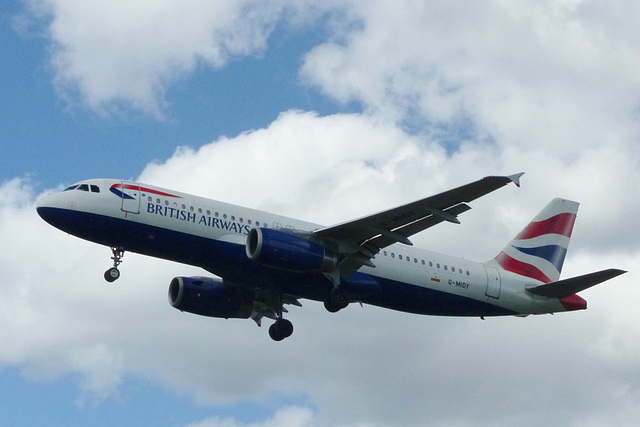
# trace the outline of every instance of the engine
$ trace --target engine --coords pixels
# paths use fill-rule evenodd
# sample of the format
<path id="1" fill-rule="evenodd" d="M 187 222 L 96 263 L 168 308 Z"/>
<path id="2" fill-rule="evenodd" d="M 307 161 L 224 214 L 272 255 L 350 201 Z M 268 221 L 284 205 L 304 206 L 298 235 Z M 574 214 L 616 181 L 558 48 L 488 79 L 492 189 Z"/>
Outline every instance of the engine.
<path id="1" fill-rule="evenodd" d="M 240 290 L 223 285 L 222 279 L 201 277 L 175 277 L 170 284 L 168 293 L 169 303 L 175 308 L 187 312 L 210 317 L 229 318 L 248 318 L 253 310 L 253 300 L 241 294 Z"/>
<path id="2" fill-rule="evenodd" d="M 246 254 L 253 261 L 269 267 L 298 272 L 331 272 L 337 267 L 337 256 L 327 250 L 322 246 L 291 232 L 275 229 L 257 227 L 250 230 L 246 244 Z"/>

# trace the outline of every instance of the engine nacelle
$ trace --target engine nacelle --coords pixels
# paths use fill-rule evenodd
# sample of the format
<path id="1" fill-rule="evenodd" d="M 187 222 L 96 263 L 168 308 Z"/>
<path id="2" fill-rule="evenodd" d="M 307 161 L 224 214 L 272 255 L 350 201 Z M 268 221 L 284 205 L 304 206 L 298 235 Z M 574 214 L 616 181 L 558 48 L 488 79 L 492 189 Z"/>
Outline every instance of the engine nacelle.
<path id="1" fill-rule="evenodd" d="M 269 267 L 298 272 L 311 272 L 315 271 L 326 272 L 333 272 L 337 266 L 337 255 L 327 251 L 324 247 L 296 234 L 278 229 L 255 227 L 249 231 L 246 244 L 246 254 L 252 260 L 258 263 Z"/>
<path id="2" fill-rule="evenodd" d="M 253 312 L 253 301 L 245 296 L 238 290 L 224 285 L 222 279 L 201 277 L 175 277 L 170 284 L 168 294 L 169 303 L 176 309 L 187 312 L 205 316 L 223 318 L 248 318 Z"/>

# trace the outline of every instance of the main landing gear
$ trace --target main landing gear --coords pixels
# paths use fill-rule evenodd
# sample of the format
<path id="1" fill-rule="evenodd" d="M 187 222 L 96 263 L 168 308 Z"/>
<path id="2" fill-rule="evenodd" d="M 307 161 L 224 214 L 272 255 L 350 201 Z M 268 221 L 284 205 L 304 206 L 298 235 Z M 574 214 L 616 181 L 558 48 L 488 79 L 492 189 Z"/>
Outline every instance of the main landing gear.
<path id="1" fill-rule="evenodd" d="M 125 250 L 121 247 L 115 247 L 111 247 L 113 255 L 111 258 L 113 261 L 113 267 L 109 268 L 104 274 L 104 277 L 107 282 L 113 282 L 120 277 L 120 272 L 118 266 L 122 263 L 122 259 L 124 255 Z"/>
<path id="2" fill-rule="evenodd" d="M 269 336 L 275 341 L 280 341 L 292 335 L 294 328 L 292 323 L 288 320 L 283 318 L 283 314 L 288 312 L 284 306 L 285 301 L 283 295 L 273 295 L 271 300 L 267 303 L 271 308 L 269 317 L 276 320 L 269 328 Z M 300 306 L 300 303 L 295 299 L 288 302 Z"/>
<path id="3" fill-rule="evenodd" d="M 324 305 L 327 310 L 332 313 L 338 312 L 340 310 L 346 308 L 349 304 L 349 298 L 348 294 L 338 287 L 335 287 L 329 294 L 327 298 L 324 302 Z"/>
<path id="4" fill-rule="evenodd" d="M 269 334 L 271 338 L 275 341 L 281 341 L 286 338 L 292 335 L 293 331 L 293 324 L 288 320 L 283 318 L 279 318 L 275 323 L 270 326 L 269 330 Z"/>

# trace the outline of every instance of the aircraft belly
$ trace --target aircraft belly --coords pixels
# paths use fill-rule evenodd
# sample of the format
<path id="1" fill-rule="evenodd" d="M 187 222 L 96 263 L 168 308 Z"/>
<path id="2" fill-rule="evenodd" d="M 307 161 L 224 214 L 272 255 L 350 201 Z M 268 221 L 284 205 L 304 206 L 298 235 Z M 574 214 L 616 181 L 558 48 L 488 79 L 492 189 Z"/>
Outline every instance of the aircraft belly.
<path id="1" fill-rule="evenodd" d="M 449 316 L 492 316 L 513 315 L 517 313 L 505 308 L 476 299 L 436 289 L 413 285 L 389 279 L 376 278 L 383 290 L 380 294 L 365 298 L 363 302 L 386 308 L 418 314 Z"/>

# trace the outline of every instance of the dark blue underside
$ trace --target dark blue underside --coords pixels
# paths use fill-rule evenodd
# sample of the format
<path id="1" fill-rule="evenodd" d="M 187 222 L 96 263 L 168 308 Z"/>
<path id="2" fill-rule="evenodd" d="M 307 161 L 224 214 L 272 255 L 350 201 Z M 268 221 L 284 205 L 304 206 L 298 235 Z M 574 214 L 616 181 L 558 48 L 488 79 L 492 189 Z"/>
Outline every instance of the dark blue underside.
<path id="1" fill-rule="evenodd" d="M 246 255 L 244 246 L 215 240 L 115 218 L 54 208 L 39 208 L 37 213 L 50 224 L 68 233 L 105 246 L 119 246 L 128 251 L 200 267 L 228 281 L 249 289 L 261 289 L 282 292 L 301 298 L 324 301 L 333 286 L 321 273 L 298 273 L 268 268 L 251 261 Z M 457 316 L 495 316 L 517 314 L 509 310 L 479 301 L 401 282 L 372 276 L 382 289 L 374 295 L 352 298 L 370 304 L 401 311 L 422 314 Z"/>

